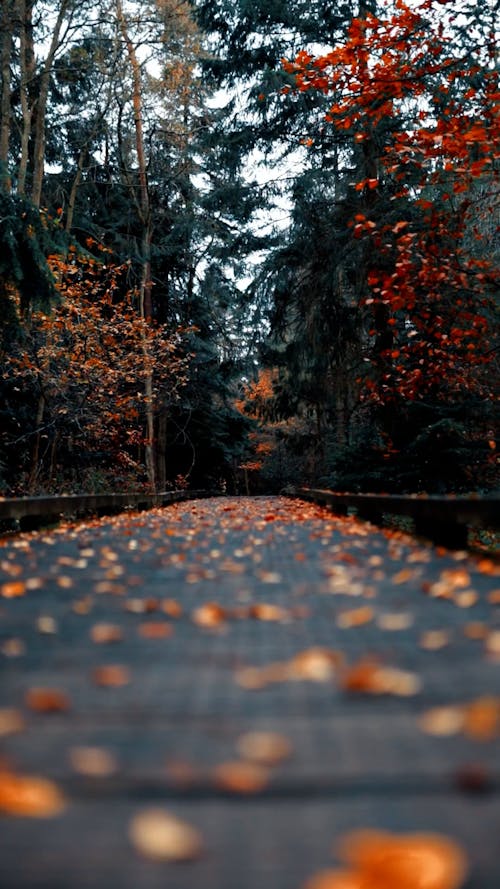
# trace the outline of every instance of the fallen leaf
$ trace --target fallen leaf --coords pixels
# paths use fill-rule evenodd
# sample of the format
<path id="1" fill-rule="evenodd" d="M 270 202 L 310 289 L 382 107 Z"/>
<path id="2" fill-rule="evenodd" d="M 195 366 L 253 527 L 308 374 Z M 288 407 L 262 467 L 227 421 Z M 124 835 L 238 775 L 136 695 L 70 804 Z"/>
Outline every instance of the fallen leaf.
<path id="1" fill-rule="evenodd" d="M 281 762 L 290 757 L 292 750 L 292 746 L 289 740 L 283 735 L 275 732 L 253 731 L 244 734 L 240 736 L 237 742 L 237 749 L 241 757 L 246 760 L 265 766 L 273 766 Z"/>
<path id="2" fill-rule="evenodd" d="M 40 777 L 20 775 L 5 771 L 0 771 L 0 810 L 10 815 L 45 818 L 58 815 L 65 807 L 65 800 L 59 788 L 51 781 Z"/>
<path id="3" fill-rule="evenodd" d="M 59 575 L 55 581 L 57 586 L 63 589 L 67 589 L 71 588 L 74 584 L 73 579 L 66 575 Z"/>
<path id="4" fill-rule="evenodd" d="M 341 841 L 338 848 L 340 858 L 352 866 L 366 881 L 366 885 L 372 889 L 433 889 L 459 889 L 464 883 L 468 869 L 467 859 L 460 845 L 448 837 L 432 833 L 418 833 L 397 835 L 374 830 L 360 830 L 346 835 Z"/>
<path id="5" fill-rule="evenodd" d="M 464 723 L 464 715 L 461 706 L 445 706 L 432 708 L 423 713 L 419 718 L 418 722 L 421 730 L 429 734 L 437 736 L 448 736 L 456 734 L 462 731 Z"/>
<path id="6" fill-rule="evenodd" d="M 0 587 L 0 594 L 5 598 L 16 598 L 25 595 L 26 590 L 26 586 L 25 582 L 21 581 L 10 581 L 3 583 Z"/>
<path id="7" fill-rule="evenodd" d="M 0 738 L 23 731 L 26 726 L 22 713 L 14 708 L 0 708 Z"/>
<path id="8" fill-rule="evenodd" d="M 423 632 L 420 637 L 419 643 L 422 648 L 428 650 L 439 650 L 448 645 L 450 641 L 450 633 L 446 630 L 429 630 Z"/>
<path id="9" fill-rule="evenodd" d="M 392 578 L 392 583 L 398 585 L 404 584 L 413 579 L 416 575 L 415 569 L 409 569 L 405 568 L 396 573 Z"/>
<path id="10" fill-rule="evenodd" d="M 189 861 L 199 858 L 205 850 L 201 834 L 196 828 L 163 809 L 151 808 L 137 813 L 132 819 L 129 825 L 129 837 L 136 850 L 146 857 L 156 860 L 174 862 L 182 862 Z"/>
<path id="11" fill-rule="evenodd" d="M 489 631 L 488 626 L 484 623 L 478 621 L 474 621 L 466 624 L 463 629 L 463 632 L 466 637 L 471 639 L 480 640 L 485 639 L 488 635 Z"/>
<path id="12" fill-rule="evenodd" d="M 485 646 L 486 654 L 490 657 L 496 660 L 500 658 L 500 630 L 494 630 L 489 632 L 486 638 L 485 642 Z"/>
<path id="13" fill-rule="evenodd" d="M 150 621 L 140 623 L 138 627 L 138 633 L 142 638 L 151 639 L 164 639 L 172 636 L 174 631 L 172 625 L 166 622 L 156 622 Z"/>
<path id="14" fill-rule="evenodd" d="M 120 642 L 123 638 L 123 633 L 121 628 L 117 624 L 102 623 L 98 623 L 93 625 L 90 631 L 90 636 L 93 642 L 97 644 L 104 644 Z"/>
<path id="15" fill-rule="evenodd" d="M 122 687 L 130 684 L 130 672 L 127 666 L 116 664 L 97 666 L 92 673 L 92 679 L 95 685 L 106 687 Z"/>
<path id="16" fill-rule="evenodd" d="M 398 696 L 413 696 L 421 689 L 420 679 L 416 674 L 391 667 L 383 666 L 372 658 L 364 658 L 345 670 L 341 676 L 341 688 L 345 691 L 352 693 L 385 694 L 390 694 Z"/>
<path id="17" fill-rule="evenodd" d="M 161 609 L 170 617 L 174 618 L 178 618 L 182 616 L 183 610 L 180 604 L 176 600 L 172 599 L 164 599 L 161 603 Z"/>
<path id="18" fill-rule="evenodd" d="M 478 602 L 479 598 L 478 593 L 473 590 L 462 590 L 458 592 L 455 592 L 453 596 L 453 600 L 458 607 L 463 608 L 470 608 Z"/>
<path id="19" fill-rule="evenodd" d="M 14 636 L 13 638 L 7 639 L 0 644 L 0 651 L 7 657 L 16 657 L 24 655 L 26 650 L 26 646 L 23 640 Z"/>
<path id="20" fill-rule="evenodd" d="M 116 773 L 118 769 L 118 763 L 116 757 L 109 751 L 101 747 L 83 746 L 71 747 L 68 753 L 71 765 L 75 772 L 90 777 L 107 777 Z"/>
<path id="21" fill-rule="evenodd" d="M 249 607 L 249 616 L 255 619 L 263 621 L 281 621 L 287 617 L 287 613 L 285 609 L 277 605 L 266 603 L 255 603 Z"/>
<path id="22" fill-rule="evenodd" d="M 31 688 L 26 692 L 25 699 L 26 706 L 33 711 L 43 713 L 54 713 L 67 712 L 71 707 L 69 696 L 64 692 L 56 688 Z"/>
<path id="23" fill-rule="evenodd" d="M 58 625 L 56 620 L 52 617 L 48 615 L 42 615 L 37 618 L 36 625 L 38 632 L 43 635 L 55 635 L 58 631 Z"/>
<path id="24" fill-rule="evenodd" d="M 403 612 L 399 613 L 395 612 L 393 613 L 386 613 L 380 614 L 377 618 L 377 626 L 384 631 L 401 631 L 409 628 L 412 624 L 414 619 L 412 614 Z"/>
<path id="25" fill-rule="evenodd" d="M 344 662 L 344 657 L 342 653 L 338 651 L 320 647 L 314 647 L 304 650 L 295 655 L 290 662 L 290 668 L 293 675 L 300 679 L 322 682 L 326 682 L 332 679 Z"/>
<path id="26" fill-rule="evenodd" d="M 464 707 L 464 714 L 463 729 L 464 733 L 475 740 L 486 741 L 494 739 L 500 732 L 500 699 L 498 698 L 485 696 L 471 702 Z"/>
<path id="27" fill-rule="evenodd" d="M 235 682 L 241 687 L 250 690 L 259 690 L 264 688 L 267 683 L 263 670 L 258 667 L 245 667 L 237 670 L 235 676 Z"/>
<path id="28" fill-rule="evenodd" d="M 247 795 L 261 792 L 268 785 L 269 775 L 267 769 L 260 765 L 252 762 L 240 761 L 228 761 L 216 766 L 213 771 L 213 778 L 217 787 L 232 793 Z"/>
<path id="29" fill-rule="evenodd" d="M 91 597 L 87 596 L 80 600 L 73 601 L 72 608 L 75 614 L 84 615 L 88 614 L 91 610 L 93 605 L 93 601 Z"/>
<path id="30" fill-rule="evenodd" d="M 209 602 L 197 608 L 192 612 L 192 618 L 193 622 L 200 626 L 207 627 L 211 627 L 218 626 L 226 620 L 227 614 L 226 610 L 216 602 Z"/>
<path id="31" fill-rule="evenodd" d="M 337 615 L 336 623 L 339 628 L 349 628 L 361 626 L 372 621 L 374 617 L 374 610 L 369 606 L 362 606 L 362 607 L 341 612 L 341 613 Z"/>

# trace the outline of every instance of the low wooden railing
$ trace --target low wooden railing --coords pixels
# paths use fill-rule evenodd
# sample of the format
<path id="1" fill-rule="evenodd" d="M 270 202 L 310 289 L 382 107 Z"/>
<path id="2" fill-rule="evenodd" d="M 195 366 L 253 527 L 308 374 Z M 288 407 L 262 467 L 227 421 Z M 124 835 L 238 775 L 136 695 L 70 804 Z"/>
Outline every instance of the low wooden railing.
<path id="1" fill-rule="evenodd" d="M 172 491 L 153 494 L 140 492 L 104 494 L 63 495 L 13 498 L 0 499 L 0 524 L 7 524 L 9 520 L 23 530 L 30 530 L 53 521 L 57 521 L 66 516 L 80 516 L 92 514 L 107 515 L 132 509 L 143 510 L 176 502 L 207 496 L 207 491 Z"/>
<path id="2" fill-rule="evenodd" d="M 425 537 L 437 544 L 452 548 L 461 549 L 467 547 L 469 529 L 481 527 L 498 530 L 500 526 L 500 497 L 496 494 L 472 496 L 392 495 L 339 493 L 329 490 L 302 488 L 289 488 L 286 494 L 327 506 L 335 513 L 346 514 L 352 510 L 360 517 L 381 525 L 391 516 L 403 516 L 412 519 L 414 530 L 417 535 Z"/>
<path id="3" fill-rule="evenodd" d="M 415 533 L 443 546 L 460 549 L 467 546 L 469 529 L 481 527 L 498 530 L 500 526 L 500 497 L 496 495 L 458 496 L 354 494 L 327 490 L 299 487 L 286 489 L 286 495 L 328 506 L 334 513 L 345 514 L 352 510 L 360 517 L 381 525 L 391 516 L 403 516 L 411 519 Z M 144 510 L 171 503 L 211 496 L 212 492 L 204 490 L 162 492 L 154 494 L 140 492 L 106 494 L 62 495 L 0 499 L 0 529 L 10 527 L 30 530 L 69 516 L 79 517 L 92 514 L 107 515 L 130 510 Z"/>

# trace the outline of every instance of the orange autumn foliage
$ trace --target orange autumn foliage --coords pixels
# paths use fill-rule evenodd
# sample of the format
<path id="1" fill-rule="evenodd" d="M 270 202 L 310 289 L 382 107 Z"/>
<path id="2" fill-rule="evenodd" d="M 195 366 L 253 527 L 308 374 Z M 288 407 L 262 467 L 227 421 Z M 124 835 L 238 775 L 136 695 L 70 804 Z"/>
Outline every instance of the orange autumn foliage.
<path id="1" fill-rule="evenodd" d="M 369 313 L 373 312 L 374 375 L 366 381 L 365 398 L 379 403 L 420 399 L 433 395 L 444 400 L 467 391 L 489 398 L 493 387 L 487 369 L 495 359 L 494 328 L 489 316 L 499 273 L 486 246 L 479 247 L 496 205 L 494 181 L 500 133 L 500 93 L 494 64 L 495 46 L 486 14 L 477 24 L 478 38 L 468 54 L 455 50 L 460 28 L 456 2 L 442 0 L 438 16 L 432 0 L 410 4 L 398 0 L 393 13 L 361 15 L 352 19 L 346 41 L 319 57 L 302 50 L 293 61 L 283 59 L 284 70 L 293 76 L 297 92 L 315 90 L 335 97 L 326 116 L 327 122 L 350 138 L 363 154 L 365 171 L 353 185 L 358 202 L 350 222 L 352 237 L 369 243 L 370 257 L 365 289 L 359 300 Z M 393 202 L 390 214 L 379 211 L 384 199 Z M 384 340 L 393 345 L 377 345 Z"/>

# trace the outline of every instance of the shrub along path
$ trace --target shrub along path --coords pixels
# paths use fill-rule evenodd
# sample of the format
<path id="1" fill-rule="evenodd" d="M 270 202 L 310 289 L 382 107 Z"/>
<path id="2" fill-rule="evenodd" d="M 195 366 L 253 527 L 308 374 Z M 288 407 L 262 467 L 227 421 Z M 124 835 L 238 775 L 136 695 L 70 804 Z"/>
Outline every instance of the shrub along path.
<path id="1" fill-rule="evenodd" d="M 500 885 L 499 833 L 500 747 L 499 675 L 500 671 L 500 575 L 492 557 L 452 553 L 297 500 L 261 497 L 198 500 L 141 513 L 80 523 L 4 539 L 0 548 L 0 882 L 3 889 L 160 889 L 289 889 L 341 887 L 336 877 L 320 884 L 312 875 L 338 867 L 338 840 L 356 828 L 445 834 L 459 845 L 450 849 L 426 840 L 419 861 L 442 855 L 451 875 L 425 887 L 450 889 L 461 884 L 461 850 L 469 861 L 469 889 L 497 889 Z M 368 884 L 371 889 L 408 889 L 423 885 L 400 873 Z M 376 849 L 391 841 L 378 838 Z"/>

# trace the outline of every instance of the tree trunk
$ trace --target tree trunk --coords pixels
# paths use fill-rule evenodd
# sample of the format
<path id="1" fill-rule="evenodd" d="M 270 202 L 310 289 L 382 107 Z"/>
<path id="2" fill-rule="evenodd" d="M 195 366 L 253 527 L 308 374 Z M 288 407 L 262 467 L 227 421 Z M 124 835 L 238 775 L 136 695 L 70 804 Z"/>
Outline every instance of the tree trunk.
<path id="1" fill-rule="evenodd" d="M 166 461 L 167 439 L 167 414 L 165 410 L 162 410 L 158 419 L 157 455 L 157 478 L 158 490 L 161 492 L 165 490 L 166 482 Z"/>
<path id="2" fill-rule="evenodd" d="M 39 80 L 38 99 L 36 105 L 34 140 L 33 180 L 31 198 L 32 202 L 36 207 L 40 207 L 42 194 L 45 159 L 46 131 L 46 115 L 51 71 L 56 52 L 60 45 L 61 30 L 70 4 L 68 0 L 61 0 L 59 11 L 52 35 L 49 51 L 43 65 Z"/>
<path id="3" fill-rule="evenodd" d="M 29 158 L 29 145 L 31 136 L 33 111 L 32 102 L 30 95 L 35 75 L 35 57 L 33 35 L 33 26 L 32 17 L 34 0 L 18 0 L 19 4 L 20 34 L 20 98 L 22 118 L 21 149 L 17 180 L 17 190 L 20 195 L 24 195 L 26 191 L 26 182 Z"/>
<path id="4" fill-rule="evenodd" d="M 39 472 L 40 440 L 41 442 L 40 430 L 43 420 L 46 402 L 43 392 L 41 392 L 39 396 L 35 421 L 35 429 L 36 427 L 35 439 L 32 451 L 30 475 L 29 474 L 28 487 L 28 491 L 32 494 Z"/>
<path id="5" fill-rule="evenodd" d="M 78 189 L 82 178 L 83 169 L 88 152 L 86 144 L 80 151 L 78 159 L 77 170 L 72 185 L 69 197 L 65 225 L 65 230 L 68 234 L 71 232 Z"/>
<path id="6" fill-rule="evenodd" d="M 137 203 L 140 219 L 143 227 L 142 248 L 142 271 L 139 296 L 141 318 L 148 322 L 152 320 L 151 250 L 152 231 L 145 147 L 144 140 L 141 70 L 135 47 L 129 34 L 121 0 L 116 0 L 117 20 L 126 48 L 132 74 L 132 82 L 133 86 L 132 99 L 134 115 L 135 145 L 137 159 L 139 183 L 139 194 Z M 145 330 L 143 336 L 143 352 L 146 371 L 145 382 L 146 436 L 145 459 L 149 482 L 152 490 L 156 491 L 156 468 L 154 414 L 153 381 L 152 371 L 149 367 L 149 346 Z"/>
<path id="7" fill-rule="evenodd" d="M 0 109 L 0 188 L 5 191 L 10 191 L 11 183 L 8 170 L 11 127 L 11 55 L 13 39 L 14 17 L 14 5 L 13 0 L 3 0 L 0 15 L 0 66 L 1 86 Z"/>

